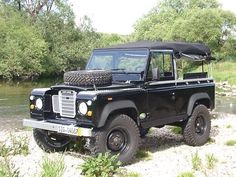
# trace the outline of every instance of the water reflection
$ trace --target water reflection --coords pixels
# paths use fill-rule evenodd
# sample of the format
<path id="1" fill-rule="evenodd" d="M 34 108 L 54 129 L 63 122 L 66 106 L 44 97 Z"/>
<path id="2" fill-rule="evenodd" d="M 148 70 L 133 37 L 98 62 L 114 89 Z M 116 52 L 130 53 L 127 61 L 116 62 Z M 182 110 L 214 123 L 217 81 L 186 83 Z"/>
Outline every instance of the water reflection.
<path id="1" fill-rule="evenodd" d="M 42 87 L 49 87 L 54 84 L 58 82 L 58 79 L 53 81 L 29 82 L 20 82 L 14 83 L 12 82 L 8 83 L 4 82 L 0 82 L 0 130 L 18 128 L 22 128 L 22 119 L 25 118 L 29 117 L 28 100 L 29 95 L 31 91 L 33 88 Z"/>
<path id="2" fill-rule="evenodd" d="M 216 97 L 216 107 L 215 111 L 218 112 L 225 113 L 236 114 L 236 97 Z"/>

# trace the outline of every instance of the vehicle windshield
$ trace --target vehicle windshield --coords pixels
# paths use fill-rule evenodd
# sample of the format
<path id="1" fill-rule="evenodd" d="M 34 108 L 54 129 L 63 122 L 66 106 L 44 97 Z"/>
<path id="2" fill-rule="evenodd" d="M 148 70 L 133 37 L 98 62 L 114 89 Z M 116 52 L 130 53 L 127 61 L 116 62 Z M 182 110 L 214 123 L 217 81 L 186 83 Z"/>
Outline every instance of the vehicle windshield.
<path id="1" fill-rule="evenodd" d="M 105 50 L 107 51 L 101 50 L 95 50 L 92 55 L 90 60 L 86 68 L 88 70 L 112 70 L 113 73 L 140 73 L 144 71 L 147 63 L 148 55 L 148 50 L 144 49 L 140 49 L 142 50 Z"/>

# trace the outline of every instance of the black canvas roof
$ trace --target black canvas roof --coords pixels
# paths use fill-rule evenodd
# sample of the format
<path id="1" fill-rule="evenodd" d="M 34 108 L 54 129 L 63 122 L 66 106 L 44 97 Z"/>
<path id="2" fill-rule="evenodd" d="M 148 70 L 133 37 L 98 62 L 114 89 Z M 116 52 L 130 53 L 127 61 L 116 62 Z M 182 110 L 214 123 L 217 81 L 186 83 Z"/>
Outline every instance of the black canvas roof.
<path id="1" fill-rule="evenodd" d="M 140 48 L 144 48 L 160 50 L 173 50 L 175 55 L 178 57 L 182 56 L 182 54 L 193 55 L 198 55 L 203 56 L 210 59 L 211 58 L 211 54 L 210 50 L 206 45 L 198 43 L 177 42 L 163 42 L 145 41 L 141 41 L 139 42 L 135 42 L 123 44 L 112 46 L 106 49 L 123 49 Z"/>

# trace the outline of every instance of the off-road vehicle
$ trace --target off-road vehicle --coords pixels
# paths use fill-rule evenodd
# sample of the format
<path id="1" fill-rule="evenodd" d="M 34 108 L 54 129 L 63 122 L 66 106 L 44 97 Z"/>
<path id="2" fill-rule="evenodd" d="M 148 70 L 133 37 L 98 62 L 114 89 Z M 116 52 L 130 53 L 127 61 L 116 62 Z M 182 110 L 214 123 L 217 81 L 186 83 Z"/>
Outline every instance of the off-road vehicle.
<path id="1" fill-rule="evenodd" d="M 40 147 L 46 151 L 62 151 L 66 149 L 71 141 L 79 137 L 86 137 L 91 152 L 94 154 L 108 151 L 113 154 L 119 154 L 119 160 L 125 163 L 130 162 L 135 155 L 139 147 L 140 137 L 145 136 L 151 127 L 155 127 L 159 128 L 165 125 L 173 125 L 182 127 L 183 136 L 186 143 L 192 146 L 197 146 L 202 145 L 208 141 L 211 125 L 209 110 L 214 109 L 215 95 L 215 87 L 213 79 L 208 77 L 209 73 L 205 72 L 207 64 L 212 58 L 209 48 L 203 44 L 195 43 L 171 42 L 157 42 L 146 41 L 130 43 L 104 48 L 94 50 L 88 63 L 85 70 L 79 71 L 72 71 L 64 73 L 64 83 L 55 85 L 50 88 L 39 88 L 32 91 L 30 97 L 30 113 L 31 119 L 24 119 L 23 125 L 33 127 L 33 134 L 36 142 Z M 192 64 L 195 63 L 197 67 Z"/>

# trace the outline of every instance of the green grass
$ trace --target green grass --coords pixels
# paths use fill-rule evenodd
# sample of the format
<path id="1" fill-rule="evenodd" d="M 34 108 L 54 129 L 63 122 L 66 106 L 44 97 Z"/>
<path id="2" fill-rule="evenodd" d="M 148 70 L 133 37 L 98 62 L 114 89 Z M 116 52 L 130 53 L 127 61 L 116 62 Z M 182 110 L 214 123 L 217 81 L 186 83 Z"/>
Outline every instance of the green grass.
<path id="1" fill-rule="evenodd" d="M 86 143 L 86 139 L 82 137 L 80 137 L 75 140 L 76 141 L 71 142 L 70 146 L 70 150 L 76 152 L 83 154 L 87 151 L 86 150 L 85 147 L 84 147 Z"/>
<path id="2" fill-rule="evenodd" d="M 123 171 L 115 176 L 120 177 L 141 177 L 141 175 L 140 174 L 136 172 L 131 172 Z"/>
<path id="3" fill-rule="evenodd" d="M 41 177 L 61 177 L 63 174 L 66 168 L 65 165 L 64 161 L 64 157 L 62 156 L 55 157 L 55 155 L 53 159 L 48 158 L 50 157 L 45 156 L 43 157 L 42 168 Z"/>
<path id="4" fill-rule="evenodd" d="M 225 145 L 229 146 L 233 146 L 236 145 L 236 140 L 229 140 L 225 142 Z"/>
<path id="5" fill-rule="evenodd" d="M 228 81 L 229 84 L 234 85 L 236 84 L 236 65 L 235 59 L 230 59 L 232 60 L 224 61 L 219 61 L 221 62 L 213 61 L 212 64 L 212 76 L 215 80 L 217 82 L 224 81 Z M 208 71 L 208 76 L 211 76 L 211 72 L 208 69 L 207 65 L 204 65 L 204 69 L 207 73 Z M 195 69 L 191 70 L 193 72 L 201 72 L 201 66 L 200 66 Z M 218 90 L 217 90 L 218 92 L 220 91 Z M 210 69 L 210 66 L 209 67 Z"/>
<path id="6" fill-rule="evenodd" d="M 209 138 L 207 142 L 209 144 L 214 144 L 215 143 L 215 139 L 211 138 Z"/>
<path id="7" fill-rule="evenodd" d="M 192 164 L 192 168 L 195 170 L 201 170 L 202 166 L 202 162 L 200 157 L 199 156 L 197 151 L 196 153 L 192 155 L 192 159 L 191 160 Z"/>
<path id="8" fill-rule="evenodd" d="M 232 128 L 232 124 L 231 126 L 230 124 L 225 127 L 227 128 Z"/>
<path id="9" fill-rule="evenodd" d="M 236 84 L 236 68 L 235 70 L 236 66 L 236 62 L 231 60 L 227 61 L 219 62 L 215 62 L 212 64 L 213 68 L 213 77 L 217 82 L 222 81 L 227 81 L 231 84 Z"/>
<path id="10" fill-rule="evenodd" d="M 152 155 L 149 151 L 139 150 L 136 154 L 136 158 L 140 160 L 151 160 L 152 159 Z"/>
<path id="11" fill-rule="evenodd" d="M 7 157 L 6 157 L 1 161 L 0 162 L 0 177 L 17 177 L 19 176 L 19 172 L 17 168 L 16 170 L 15 168 L 12 164 L 11 166 L 10 159 Z"/>
<path id="12" fill-rule="evenodd" d="M 194 172 L 183 172 L 179 174 L 178 177 L 194 177 L 196 176 L 192 173 Z"/>
<path id="13" fill-rule="evenodd" d="M 177 134 L 182 134 L 182 128 L 180 127 L 171 127 L 170 129 L 172 133 Z"/>
<path id="14" fill-rule="evenodd" d="M 28 140 L 29 139 L 25 136 L 17 137 L 12 135 L 11 134 L 9 138 L 9 142 L 7 145 L 6 142 L 0 142 L 0 156 L 5 157 L 11 155 L 15 155 L 19 154 L 26 155 L 29 153 Z"/>
<path id="15" fill-rule="evenodd" d="M 206 157 L 207 168 L 209 169 L 213 169 L 218 161 L 216 157 L 215 158 L 214 154 L 207 154 Z"/>
<path id="16" fill-rule="evenodd" d="M 8 148 L 4 142 L 0 142 L 0 156 L 4 157 L 8 156 L 9 153 L 10 155 L 11 149 L 9 147 Z"/>

